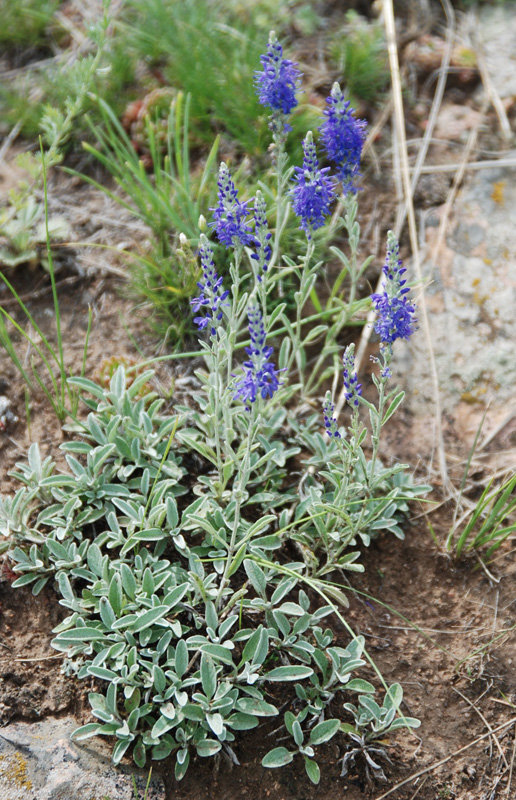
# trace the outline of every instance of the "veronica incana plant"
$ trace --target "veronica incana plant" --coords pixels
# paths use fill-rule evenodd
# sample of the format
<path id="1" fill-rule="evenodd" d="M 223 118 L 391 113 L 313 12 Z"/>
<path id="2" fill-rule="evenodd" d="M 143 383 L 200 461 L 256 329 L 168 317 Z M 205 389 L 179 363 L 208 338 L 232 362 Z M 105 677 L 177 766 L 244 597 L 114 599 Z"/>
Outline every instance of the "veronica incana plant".
<path id="1" fill-rule="evenodd" d="M 387 686 L 383 704 L 374 700 L 378 689 L 357 674 L 367 666 L 362 636 L 336 643 L 330 622 L 347 605 L 344 589 L 334 585 L 345 571 L 362 570 L 359 547 L 386 530 L 402 538 L 401 523 L 411 499 L 427 489 L 413 486 L 402 464 L 385 469 L 379 459 L 380 431 L 403 397 L 388 387 L 393 342 L 413 334 L 415 306 L 409 301 L 395 239 L 389 235 L 384 292 L 372 299 L 378 311 L 377 331 L 381 339 L 377 405 L 363 398 L 351 345 L 345 352 L 343 378 L 350 414 L 347 426 L 339 426 L 330 393 L 324 398 L 323 413 L 308 413 L 301 403 L 327 376 L 322 354 L 310 372 L 305 351 L 316 340 L 335 369 L 342 318 L 304 331 L 304 310 L 323 266 L 314 261 L 314 233 L 327 222 L 340 188 L 351 255 L 343 255 L 353 293 L 365 264 L 358 265 L 357 181 L 364 124 L 355 120 L 339 86 L 333 88 L 321 134 L 328 157 L 337 161 L 337 175 L 320 166 L 312 133 L 306 134 L 303 166 L 289 169 L 284 148 L 301 75 L 272 34 L 255 83 L 260 102 L 270 109 L 277 180 L 273 220 L 262 191 L 242 201 L 227 164 L 220 165 L 217 203 L 210 226 L 230 257 L 229 281 L 218 274 L 213 246 L 204 232 L 200 237 L 198 294 L 191 302 L 205 368 L 197 370 L 194 397 L 168 412 L 155 393 L 138 393 L 152 377 L 146 372 L 130 384 L 120 367 L 106 389 L 84 378 L 71 379 L 90 413 L 72 426 L 74 438 L 63 444 L 68 470 L 61 472 L 32 445 L 27 463 L 18 464 L 19 492 L 0 502 L 1 545 L 19 575 L 14 586 L 32 585 L 37 594 L 49 580 L 57 586 L 68 615 L 56 629 L 53 647 L 66 654 L 66 670 L 98 683 L 89 698 L 94 719 L 75 733 L 80 740 L 97 735 L 113 736 L 115 764 L 128 753 L 140 767 L 150 759 L 174 758 L 176 778 L 183 778 L 192 759 L 224 754 L 239 764 L 239 734 L 277 716 L 285 743 L 264 755 L 263 765 L 274 769 L 300 757 L 312 782 L 319 782 L 318 749 L 336 737 L 348 753 L 365 752 L 400 727 L 417 727 L 419 721 L 400 715 L 401 686 Z M 306 239 L 306 255 L 296 262 L 281 253 L 281 225 L 291 205 Z M 285 304 L 276 300 L 282 269 L 298 279 L 296 319 L 288 317 Z M 360 417 L 364 408 L 370 412 L 370 432 Z"/>

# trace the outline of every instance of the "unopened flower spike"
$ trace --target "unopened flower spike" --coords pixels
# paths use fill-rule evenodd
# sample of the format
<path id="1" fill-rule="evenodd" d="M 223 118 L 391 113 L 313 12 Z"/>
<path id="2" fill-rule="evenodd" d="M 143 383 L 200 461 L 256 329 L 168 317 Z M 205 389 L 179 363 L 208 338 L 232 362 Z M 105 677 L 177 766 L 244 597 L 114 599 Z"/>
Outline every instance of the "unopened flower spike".
<path id="1" fill-rule="evenodd" d="M 334 412 L 334 405 L 331 400 L 331 393 L 327 391 L 323 405 L 324 422 L 326 431 L 331 438 L 342 438 L 338 430 L 338 426 L 336 418 L 333 416 Z"/>
<path id="2" fill-rule="evenodd" d="M 222 278 L 218 276 L 214 265 L 212 248 L 206 236 L 201 233 L 199 249 L 203 273 L 202 280 L 197 283 L 200 290 L 199 296 L 190 301 L 194 312 L 203 311 L 203 315 L 194 317 L 194 321 L 200 330 L 208 328 L 212 336 L 217 335 L 217 329 L 223 317 L 223 309 L 230 305 L 226 301 L 229 291 L 222 288 Z"/>
<path id="3" fill-rule="evenodd" d="M 296 63 L 283 58 L 283 50 L 274 32 L 271 30 L 266 54 L 261 56 L 262 71 L 256 71 L 254 80 L 256 93 L 259 99 L 260 104 L 269 108 L 271 112 L 270 121 L 270 127 L 273 133 L 282 136 L 292 129 L 286 120 L 298 103 L 296 96 L 300 83 L 301 74 Z"/>
<path id="4" fill-rule="evenodd" d="M 343 356 L 343 361 L 344 369 L 343 373 L 345 393 L 346 400 L 352 408 L 357 408 L 360 402 L 359 398 L 361 395 L 362 384 L 359 384 L 355 367 L 354 344 L 350 344 L 346 349 Z"/>
<path id="5" fill-rule="evenodd" d="M 238 200 L 238 193 L 227 166 L 223 161 L 220 166 L 218 177 L 218 207 L 212 208 L 214 220 L 209 226 L 215 228 L 219 241 L 227 247 L 233 247 L 246 246 L 254 242 L 251 226 L 247 224 L 246 219 L 249 213 L 248 206 L 250 201 L 242 202 Z"/>
<path id="6" fill-rule="evenodd" d="M 402 276 L 406 271 L 399 256 L 399 244 L 393 232 L 389 231 L 387 237 L 387 253 L 386 262 L 383 268 L 383 292 L 373 294 L 371 298 L 378 315 L 375 325 L 375 331 L 380 337 L 383 344 L 391 345 L 396 339 L 408 339 L 416 329 L 415 307 L 409 300 L 407 296 L 410 290 L 406 285 L 406 281 Z"/>
<path id="7" fill-rule="evenodd" d="M 326 218 L 330 212 L 330 205 L 335 197 L 334 180 L 328 176 L 330 167 L 320 169 L 311 130 L 309 131 L 303 142 L 304 159 L 302 167 L 296 167 L 294 179 L 296 185 L 290 191 L 293 211 L 300 219 L 300 227 L 305 231 L 307 238 L 311 239 L 313 231 L 323 226 Z"/>
<path id="8" fill-rule="evenodd" d="M 260 396 L 264 399 L 271 398 L 281 385 L 278 379 L 279 372 L 270 358 L 273 352 L 273 348 L 266 345 L 266 334 L 261 310 L 258 306 L 250 304 L 248 308 L 249 331 L 251 342 L 250 346 L 245 348 L 249 358 L 243 365 L 245 375 L 235 383 L 234 400 L 239 399 L 246 404 L 247 408 Z"/>
<path id="9" fill-rule="evenodd" d="M 255 244 L 256 252 L 251 255 L 251 258 L 257 262 L 256 267 L 256 277 L 260 283 L 267 271 L 272 254 L 272 249 L 270 245 L 270 241 L 272 235 L 269 230 L 266 215 L 266 205 L 262 193 L 258 190 L 255 197 L 254 206 L 255 236 Z"/>
<path id="10" fill-rule="evenodd" d="M 366 121 L 357 119 L 353 116 L 354 111 L 350 106 L 350 102 L 346 100 L 339 84 L 335 82 L 332 88 L 331 94 L 327 99 L 327 106 L 323 113 L 326 118 L 320 129 L 323 144 L 329 159 L 337 165 L 337 175 L 342 183 L 344 193 L 356 193 L 357 189 L 355 185 L 356 180 L 360 175 L 360 161 L 365 135 Z"/>

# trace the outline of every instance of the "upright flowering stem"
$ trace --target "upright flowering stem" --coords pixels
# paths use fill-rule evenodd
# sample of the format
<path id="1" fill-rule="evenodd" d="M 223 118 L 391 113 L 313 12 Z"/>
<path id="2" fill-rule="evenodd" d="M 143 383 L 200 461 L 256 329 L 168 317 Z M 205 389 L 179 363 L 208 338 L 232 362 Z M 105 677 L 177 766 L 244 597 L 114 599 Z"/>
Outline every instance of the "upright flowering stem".
<path id="1" fill-rule="evenodd" d="M 234 384 L 234 400 L 242 401 L 249 415 L 249 422 L 247 428 L 247 442 L 244 456 L 238 468 L 239 481 L 235 483 L 233 491 L 234 507 L 234 517 L 230 542 L 228 548 L 225 567 L 215 605 L 219 607 L 228 581 L 233 558 L 238 542 L 241 506 L 245 496 L 250 474 L 250 457 L 253 444 L 261 425 L 260 408 L 264 402 L 271 398 L 280 386 L 279 373 L 271 359 L 273 348 L 266 344 L 266 333 L 261 309 L 250 302 L 248 309 L 249 331 L 251 343 L 246 349 L 248 359 L 243 365 L 243 375 Z"/>
<path id="2" fill-rule="evenodd" d="M 243 458 L 238 470 L 239 480 L 235 482 L 233 487 L 234 515 L 230 541 L 225 559 L 225 566 L 215 604 L 218 610 L 220 608 L 224 595 L 224 590 L 228 583 L 230 570 L 233 565 L 233 558 L 238 542 L 238 536 L 241 520 L 241 510 L 242 502 L 245 498 L 247 485 L 250 475 L 250 456 L 252 447 L 257 433 L 260 427 L 260 416 L 258 407 L 255 403 L 250 410 L 251 417 L 248 430 L 246 450 Z"/>
<path id="3" fill-rule="evenodd" d="M 329 159 L 335 163 L 336 175 L 342 186 L 342 195 L 333 219 L 337 220 L 344 210 L 344 227 L 346 231 L 349 245 L 349 255 L 336 251 L 343 265 L 339 275 L 334 283 L 326 308 L 332 308 L 345 278 L 349 275 L 350 287 L 347 302 L 329 329 L 326 338 L 327 343 L 334 342 L 353 315 L 358 279 L 370 261 L 368 260 L 358 267 L 358 249 L 360 237 L 360 228 L 357 218 L 358 207 L 356 182 L 360 174 L 360 163 L 366 125 L 365 121 L 357 120 L 338 83 L 334 83 L 324 111 L 325 120 L 320 127 L 322 145 Z M 315 363 L 307 384 L 307 391 L 313 390 L 317 385 L 319 374 L 325 360 L 325 352 L 327 348 L 323 347 L 320 355 Z M 336 357 L 334 384 L 337 384 L 339 365 Z"/>
<path id="4" fill-rule="evenodd" d="M 213 210 L 213 220 L 210 224 L 216 231 L 218 239 L 225 247 L 234 249 L 234 258 L 230 267 L 232 302 L 229 308 L 227 332 L 227 357 L 226 361 L 227 371 L 226 379 L 228 386 L 231 380 L 232 355 L 240 323 L 238 312 L 240 285 L 240 265 L 242 257 L 243 248 L 255 244 L 255 237 L 248 220 L 250 200 L 242 202 L 238 198 L 238 193 L 227 165 L 223 161 L 219 167 L 218 182 L 218 204 Z"/>
<path id="5" fill-rule="evenodd" d="M 317 570 L 316 575 L 321 576 L 333 569 L 339 557 L 359 530 L 364 510 L 362 505 L 359 521 L 355 523 L 352 516 L 346 512 L 350 497 L 353 493 L 353 472 L 358 459 L 361 442 L 365 434 L 365 429 L 359 418 L 359 407 L 362 402 L 361 391 L 355 368 L 354 345 L 352 344 L 347 347 L 343 357 L 344 370 L 343 375 L 346 400 L 352 409 L 351 423 L 348 428 L 348 436 L 344 439 L 339 433 L 336 420 L 333 416 L 334 408 L 330 393 L 327 393 L 323 407 L 324 421 L 327 434 L 336 442 L 342 463 L 341 473 L 343 478 L 337 486 L 332 505 L 340 510 L 340 514 L 328 514 L 326 528 L 330 534 L 325 543 L 327 559 L 325 564 Z M 343 531 L 343 516 L 347 522 L 347 530 Z"/>
<path id="6" fill-rule="evenodd" d="M 372 416 L 372 435 L 373 451 L 371 461 L 370 486 L 374 481 L 374 474 L 379 446 L 381 427 L 403 398 L 403 392 L 398 393 L 393 399 L 394 392 L 386 393 L 387 382 L 391 375 L 390 367 L 392 356 L 392 345 L 398 339 L 409 339 L 416 329 L 415 307 L 408 299 L 409 289 L 403 276 L 406 271 L 399 256 L 399 244 L 393 232 L 389 230 L 387 238 L 387 251 L 386 262 L 383 268 L 384 279 L 382 287 L 383 291 L 372 295 L 371 299 L 378 314 L 375 325 L 375 331 L 381 338 L 379 363 L 381 368 L 379 377 L 373 376 L 379 395 L 377 414 Z"/>
<path id="7" fill-rule="evenodd" d="M 304 385 L 304 366 L 302 362 L 301 331 L 302 311 L 315 282 L 315 271 L 309 268 L 314 249 L 313 240 L 313 232 L 325 224 L 326 219 L 330 212 L 330 207 L 335 197 L 334 181 L 328 174 L 329 168 L 320 168 L 311 130 L 309 131 L 303 143 L 303 151 L 304 155 L 302 167 L 295 167 L 294 185 L 290 191 L 293 210 L 300 222 L 300 228 L 305 232 L 307 239 L 307 251 L 299 274 L 300 286 L 296 296 L 296 325 L 292 344 L 291 363 L 296 357 L 301 384 Z"/>
<path id="8" fill-rule="evenodd" d="M 276 228 L 272 251 L 271 265 L 277 263 L 279 256 L 280 238 L 288 213 L 288 204 L 285 197 L 285 190 L 288 177 L 286 168 L 287 158 L 285 151 L 286 138 L 291 128 L 287 120 L 298 103 L 296 95 L 299 89 L 301 74 L 297 64 L 283 57 L 283 50 L 274 32 L 271 30 L 266 54 L 261 56 L 262 71 L 255 71 L 255 89 L 261 104 L 270 110 L 269 125 L 273 135 L 273 162 L 276 172 Z"/>
<path id="9" fill-rule="evenodd" d="M 266 286 L 272 255 L 272 249 L 270 243 L 272 235 L 269 231 L 266 214 L 266 205 L 262 193 L 258 190 L 255 197 L 254 206 L 255 234 L 255 251 L 251 256 L 256 283 L 260 297 L 260 301 L 263 315 L 263 323 L 265 327 L 267 326 L 266 315 L 266 305 L 267 291 Z"/>
<path id="10" fill-rule="evenodd" d="M 201 233 L 199 249 L 203 274 L 198 284 L 200 291 L 198 296 L 191 301 L 194 312 L 202 312 L 193 319 L 199 329 L 208 333 L 208 342 L 203 342 L 205 356 L 209 370 L 210 400 L 212 402 L 215 419 L 213 428 L 214 432 L 217 468 L 219 485 L 222 485 L 223 469 L 222 446 L 221 447 L 222 412 L 224 408 L 223 396 L 226 392 L 223 376 L 225 363 L 230 356 L 225 345 L 227 341 L 225 329 L 222 322 L 229 304 L 227 300 L 229 292 L 223 289 L 222 282 L 215 269 L 212 247 L 206 236 Z"/>

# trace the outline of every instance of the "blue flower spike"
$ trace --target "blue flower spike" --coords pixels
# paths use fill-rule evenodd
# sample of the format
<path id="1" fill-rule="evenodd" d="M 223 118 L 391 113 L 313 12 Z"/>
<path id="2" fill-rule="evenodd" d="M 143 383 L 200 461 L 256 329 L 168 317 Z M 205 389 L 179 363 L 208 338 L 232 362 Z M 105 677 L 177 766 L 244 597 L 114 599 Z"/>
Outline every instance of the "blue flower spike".
<path id="1" fill-rule="evenodd" d="M 295 185 L 290 191 L 293 211 L 300 220 L 300 228 L 305 231 L 307 238 L 310 240 L 314 231 L 323 226 L 330 211 L 331 204 L 335 197 L 335 184 L 334 179 L 328 176 L 330 167 L 320 169 L 311 130 L 309 131 L 303 142 L 304 159 L 302 167 L 296 167 L 294 177 Z"/>
<path id="2" fill-rule="evenodd" d="M 345 395 L 348 404 L 354 409 L 358 408 L 362 391 L 362 384 L 359 384 L 355 367 L 354 344 L 350 344 L 346 349 L 343 356 L 344 371 L 343 372 Z"/>
<path id="3" fill-rule="evenodd" d="M 270 121 L 270 127 L 274 134 L 282 137 L 291 130 L 291 126 L 286 121 L 298 103 L 296 96 L 300 86 L 301 73 L 297 64 L 283 57 L 283 50 L 274 32 L 271 30 L 266 54 L 261 56 L 262 71 L 256 71 L 254 80 L 256 93 L 259 99 L 260 104 L 269 108 L 271 112 Z"/>
<path id="4" fill-rule="evenodd" d="M 326 118 L 319 128 L 323 144 L 329 159 L 337 165 L 337 176 L 342 183 L 343 192 L 356 194 L 357 190 L 355 183 L 360 174 L 360 162 L 365 135 L 366 121 L 357 119 L 353 116 L 354 111 L 350 106 L 350 102 L 346 100 L 338 82 L 335 82 L 332 88 L 331 94 L 327 99 L 327 106 L 323 112 Z"/>
<path id="5" fill-rule="evenodd" d="M 416 329 L 415 307 L 409 300 L 407 296 L 410 290 L 406 285 L 406 280 L 402 277 L 406 271 L 399 256 L 399 244 L 393 232 L 389 231 L 387 235 L 387 253 L 386 262 L 383 268 L 384 279 L 383 284 L 383 292 L 373 294 L 371 298 L 378 315 L 375 325 L 375 331 L 380 337 L 382 343 L 390 345 L 398 339 L 408 339 Z"/>
<path id="6" fill-rule="evenodd" d="M 200 290 L 199 296 L 190 301 L 194 312 L 203 311 L 203 315 L 194 317 L 194 322 L 200 330 L 209 329 L 211 336 L 216 336 L 218 328 L 224 314 L 223 308 L 230 305 L 226 301 L 229 291 L 222 288 L 222 278 L 216 273 L 213 257 L 213 251 L 210 243 L 205 235 L 201 233 L 199 249 L 203 273 L 202 280 L 197 283 Z"/>
<path id="7" fill-rule="evenodd" d="M 244 348 L 250 359 L 243 364 L 244 376 L 236 382 L 235 387 L 234 400 L 240 399 L 246 406 L 248 411 L 259 395 L 265 400 L 272 397 L 281 384 L 278 379 L 279 372 L 270 358 L 273 352 L 273 348 L 266 345 L 266 334 L 261 310 L 258 306 L 250 304 L 248 308 L 249 331 L 251 342 L 251 346 Z"/>
<path id="8" fill-rule="evenodd" d="M 323 405 L 324 422 L 326 431 L 330 438 L 340 439 L 341 436 L 338 430 L 338 426 L 336 418 L 334 416 L 334 406 L 331 400 L 331 393 L 327 391 Z"/>
<path id="9" fill-rule="evenodd" d="M 215 228 L 219 241 L 227 247 L 243 247 L 255 242 L 251 227 L 247 223 L 246 219 L 249 213 L 248 206 L 250 201 L 242 202 L 238 200 L 238 193 L 236 189 L 229 170 L 226 164 L 222 162 L 219 169 L 218 180 L 218 207 L 212 208 L 214 220 L 209 226 Z"/>

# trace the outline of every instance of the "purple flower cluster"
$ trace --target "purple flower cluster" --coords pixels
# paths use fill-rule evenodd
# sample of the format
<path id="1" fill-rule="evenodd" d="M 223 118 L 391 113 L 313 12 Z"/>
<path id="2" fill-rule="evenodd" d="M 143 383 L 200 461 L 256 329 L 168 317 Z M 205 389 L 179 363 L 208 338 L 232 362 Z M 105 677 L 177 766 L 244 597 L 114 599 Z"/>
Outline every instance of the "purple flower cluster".
<path id="1" fill-rule="evenodd" d="M 296 167 L 294 180 L 296 184 L 291 190 L 293 212 L 301 219 L 301 227 L 305 232 L 310 240 L 313 232 L 324 225 L 326 216 L 330 213 L 330 205 L 335 197 L 334 180 L 328 176 L 329 167 L 320 169 L 312 134 L 309 130 L 303 144 L 304 159 L 302 167 Z"/>
<path id="2" fill-rule="evenodd" d="M 324 422 L 326 431 L 331 438 L 342 438 L 338 430 L 338 426 L 336 418 L 333 416 L 334 412 L 334 407 L 329 391 L 326 395 L 323 405 Z"/>
<path id="3" fill-rule="evenodd" d="M 218 276 L 214 265 L 212 248 L 205 235 L 201 233 L 200 242 L 200 254 L 203 273 L 203 280 L 197 283 L 201 291 L 198 297 L 193 299 L 191 303 L 194 313 L 202 309 L 205 315 L 194 317 L 194 321 L 200 330 L 210 327 L 211 336 L 216 336 L 218 326 L 223 316 L 223 308 L 230 305 L 225 301 L 229 292 L 222 289 L 222 278 Z"/>
<path id="4" fill-rule="evenodd" d="M 319 128 L 324 146 L 329 159 L 335 163 L 338 169 L 337 174 L 342 183 L 343 191 L 356 193 L 355 181 L 359 176 L 360 161 L 365 134 L 366 121 L 355 118 L 349 101 L 346 101 L 340 86 L 336 81 L 333 86 L 330 97 L 327 98 L 327 107 L 324 111 L 326 119 Z"/>
<path id="5" fill-rule="evenodd" d="M 254 203 L 255 239 L 256 252 L 251 255 L 251 258 L 257 262 L 257 279 L 260 283 L 264 275 L 267 271 L 272 254 L 272 250 L 270 243 L 272 234 L 269 232 L 266 215 L 266 205 L 262 194 L 258 189 Z"/>
<path id="6" fill-rule="evenodd" d="M 301 74 L 296 63 L 283 58 L 283 50 L 274 33 L 270 32 L 267 54 L 261 56 L 262 71 L 256 71 L 254 81 L 260 104 L 269 107 L 272 113 L 270 126 L 274 133 L 281 134 L 291 129 L 286 120 L 298 103 L 296 96 L 299 86 Z"/>
<path id="7" fill-rule="evenodd" d="M 352 408 L 357 408 L 359 404 L 359 398 L 361 395 L 362 384 L 359 384 L 355 367 L 354 344 L 350 344 L 346 349 L 343 356 L 343 361 L 344 369 L 343 373 L 345 393 L 346 400 Z"/>
<path id="8" fill-rule="evenodd" d="M 272 397 L 280 385 L 278 378 L 279 372 L 269 359 L 273 352 L 273 348 L 266 345 L 266 337 L 262 314 L 258 306 L 250 305 L 248 309 L 249 330 L 251 345 L 245 349 L 250 359 L 243 364 L 245 374 L 243 378 L 236 382 L 234 398 L 242 400 L 248 408 L 255 402 L 258 395 L 265 399 Z"/>
<path id="9" fill-rule="evenodd" d="M 254 242 L 252 230 L 246 221 L 249 201 L 242 202 L 238 201 L 238 194 L 226 163 L 221 163 L 218 178 L 218 198 L 219 202 L 217 208 L 212 208 L 214 220 L 209 226 L 215 228 L 219 241 L 227 247 L 245 246 Z"/>
<path id="10" fill-rule="evenodd" d="M 409 300 L 407 296 L 409 288 L 405 286 L 406 282 L 401 276 L 406 272 L 399 257 L 399 247 L 398 242 L 393 232 L 389 230 L 387 240 L 387 253 L 386 262 L 383 268 L 384 277 L 383 292 L 373 294 L 371 298 L 378 314 L 375 326 L 375 331 L 380 337 L 382 343 L 391 345 L 397 339 L 408 339 L 416 329 L 415 307 Z"/>

